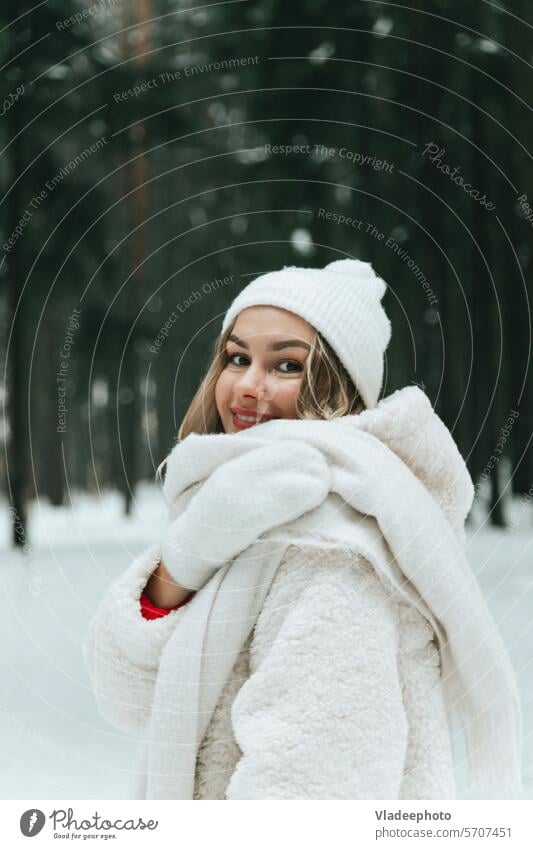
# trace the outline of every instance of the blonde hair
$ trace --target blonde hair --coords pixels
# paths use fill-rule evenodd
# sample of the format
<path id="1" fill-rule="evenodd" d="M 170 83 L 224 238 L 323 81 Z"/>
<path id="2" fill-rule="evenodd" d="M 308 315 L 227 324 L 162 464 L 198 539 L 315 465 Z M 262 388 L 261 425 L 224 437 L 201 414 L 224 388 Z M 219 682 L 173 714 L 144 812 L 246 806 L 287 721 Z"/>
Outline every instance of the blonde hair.
<path id="1" fill-rule="evenodd" d="M 352 380 L 336 354 L 319 332 L 315 330 L 315 337 L 309 355 L 305 361 L 300 390 L 296 402 L 296 419 L 330 419 L 340 416 L 359 413 L 364 409 L 364 404 Z M 224 432 L 215 401 L 215 388 L 219 377 L 226 365 L 226 345 L 235 323 L 236 319 L 215 342 L 212 362 L 191 402 L 178 431 L 178 442 L 191 433 L 203 434 Z"/>
<path id="2" fill-rule="evenodd" d="M 339 416 L 356 415 L 366 409 L 363 401 L 353 381 L 332 347 L 316 329 L 315 336 L 309 354 L 305 361 L 300 390 L 296 399 L 296 419 L 333 419 Z M 233 322 L 215 341 L 212 361 L 199 386 L 195 393 L 178 431 L 177 442 L 180 442 L 191 433 L 225 433 L 217 408 L 215 397 L 215 390 L 218 379 L 226 366 L 226 346 L 230 335 L 237 320 L 237 315 Z M 157 469 L 156 475 L 159 480 L 166 463 L 166 457 Z"/>
<path id="3" fill-rule="evenodd" d="M 335 352 L 316 329 L 310 352 L 305 362 L 300 389 L 296 402 L 296 419 L 331 419 L 341 416 L 360 413 L 366 407 L 350 376 Z M 215 341 L 212 361 L 200 385 L 193 398 L 178 430 L 177 441 L 180 442 L 192 433 L 200 434 L 223 433 L 224 431 L 215 400 L 215 390 L 218 379 L 226 364 L 226 350 L 227 342 L 238 317 Z M 160 481 L 166 462 L 166 457 L 157 469 L 156 476 Z"/>

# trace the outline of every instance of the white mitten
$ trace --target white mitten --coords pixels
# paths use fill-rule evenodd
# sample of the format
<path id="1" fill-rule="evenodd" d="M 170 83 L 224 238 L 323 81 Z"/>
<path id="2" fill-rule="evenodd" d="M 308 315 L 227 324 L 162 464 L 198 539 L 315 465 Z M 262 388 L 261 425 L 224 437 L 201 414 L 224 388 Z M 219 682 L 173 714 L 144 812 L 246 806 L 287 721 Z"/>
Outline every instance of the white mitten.
<path id="1" fill-rule="evenodd" d="M 305 442 L 287 440 L 251 450 L 221 465 L 204 482 L 183 513 L 171 523 L 164 535 L 162 543 L 162 557 L 166 568 L 179 585 L 192 590 L 199 590 L 225 562 L 238 555 L 267 531 L 297 518 L 320 505 L 329 492 L 331 480 L 330 468 L 322 453 Z"/>

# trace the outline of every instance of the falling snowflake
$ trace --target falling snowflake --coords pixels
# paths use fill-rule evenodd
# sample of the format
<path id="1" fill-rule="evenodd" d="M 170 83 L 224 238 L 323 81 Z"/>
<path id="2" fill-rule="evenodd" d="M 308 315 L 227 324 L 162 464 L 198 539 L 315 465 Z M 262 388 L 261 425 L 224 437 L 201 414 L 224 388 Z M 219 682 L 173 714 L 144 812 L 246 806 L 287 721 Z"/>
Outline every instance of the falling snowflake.
<path id="1" fill-rule="evenodd" d="M 304 256 L 312 255 L 315 250 L 310 232 L 304 228 L 296 228 L 291 235 L 291 244 L 294 250 Z"/>
<path id="2" fill-rule="evenodd" d="M 386 36 L 392 31 L 394 24 L 391 18 L 385 17 L 381 17 L 373 24 L 373 32 L 374 32 L 380 35 Z"/>
<path id="3" fill-rule="evenodd" d="M 329 41 L 325 41 L 309 53 L 308 56 L 310 63 L 314 65 L 320 65 L 327 61 L 335 52 L 335 45 Z"/>

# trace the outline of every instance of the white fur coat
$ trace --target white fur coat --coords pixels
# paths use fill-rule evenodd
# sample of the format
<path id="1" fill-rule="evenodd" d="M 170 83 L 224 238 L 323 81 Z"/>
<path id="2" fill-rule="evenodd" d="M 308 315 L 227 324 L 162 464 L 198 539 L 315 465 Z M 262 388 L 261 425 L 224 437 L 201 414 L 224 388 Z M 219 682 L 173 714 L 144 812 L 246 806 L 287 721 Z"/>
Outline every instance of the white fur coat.
<path id="1" fill-rule="evenodd" d="M 393 603 L 371 567 L 363 560 L 355 564 L 350 552 L 340 548 L 329 551 L 291 546 L 277 571 L 260 616 L 228 679 L 199 750 L 194 787 L 195 800 L 272 799 L 454 799 L 456 793 L 449 732 L 441 689 L 439 655 L 428 621 L 413 607 L 401 601 Z M 179 609 L 158 620 L 144 620 L 139 612 L 139 597 L 158 556 L 156 545 L 136 560 L 110 587 L 94 618 L 83 649 L 100 711 L 113 726 L 125 732 L 142 736 L 150 715 L 160 652 L 184 609 Z M 130 795 L 139 797 L 140 774 Z"/>
<path id="2" fill-rule="evenodd" d="M 424 604 L 411 604 L 382 580 L 365 557 L 341 540 L 325 549 L 322 540 L 307 534 L 304 542 L 287 546 L 254 626 L 225 683 L 198 750 L 194 780 L 194 799 L 254 799 L 455 798 L 455 790 L 449 728 L 443 699 L 439 653 L 430 619 L 422 614 Z M 101 713 L 117 728 L 143 736 L 151 716 L 162 653 L 185 612 L 184 607 L 159 620 L 143 620 L 138 600 L 161 551 L 156 543 L 114 581 L 95 614 L 83 648 Z M 403 390 L 402 404 L 383 404 L 367 414 L 366 426 L 369 433 L 385 432 L 387 445 L 425 484 L 459 535 L 472 499 L 472 484 L 452 439 L 435 451 L 435 426 L 428 435 L 420 426 L 421 392 L 415 389 Z M 140 798 L 146 797 L 146 748 L 131 795 Z M 149 768 L 179 771 L 179 763 L 166 763 L 164 753 Z M 206 590 L 201 590 L 187 605 L 191 617 Z M 179 680 L 164 683 L 179 687 Z"/>

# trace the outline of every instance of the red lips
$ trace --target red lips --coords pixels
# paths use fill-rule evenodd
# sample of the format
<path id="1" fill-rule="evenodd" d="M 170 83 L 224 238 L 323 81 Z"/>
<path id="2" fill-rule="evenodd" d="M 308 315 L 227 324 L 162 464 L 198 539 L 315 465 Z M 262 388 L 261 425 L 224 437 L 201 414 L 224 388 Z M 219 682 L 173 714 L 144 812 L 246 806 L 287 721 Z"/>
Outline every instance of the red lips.
<path id="1" fill-rule="evenodd" d="M 243 429 L 254 426 L 256 424 L 267 421 L 273 418 L 272 416 L 264 414 L 258 414 L 257 410 L 237 407 L 231 407 L 233 426 L 239 429 Z M 254 417 L 254 420 L 249 422 L 242 421 L 236 417 L 239 415 L 250 417 Z"/>

